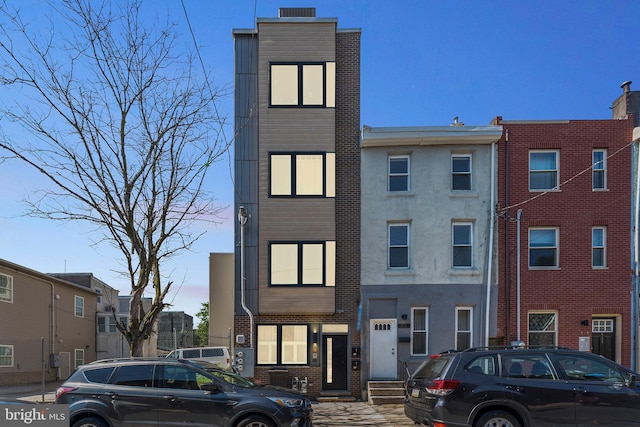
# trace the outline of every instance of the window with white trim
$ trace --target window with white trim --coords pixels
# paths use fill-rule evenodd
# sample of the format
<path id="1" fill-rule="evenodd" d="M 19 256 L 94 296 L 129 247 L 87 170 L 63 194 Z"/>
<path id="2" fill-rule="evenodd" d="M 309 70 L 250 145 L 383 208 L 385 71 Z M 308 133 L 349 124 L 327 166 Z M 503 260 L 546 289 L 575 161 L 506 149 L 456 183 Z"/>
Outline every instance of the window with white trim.
<path id="1" fill-rule="evenodd" d="M 428 307 L 412 307 L 411 312 L 411 355 L 427 355 L 428 353 L 427 337 L 428 323 Z"/>
<path id="2" fill-rule="evenodd" d="M 317 63 L 270 63 L 270 107 L 326 107 L 331 108 L 335 107 L 335 85 L 336 69 L 335 62 L 321 62 Z"/>
<path id="3" fill-rule="evenodd" d="M 456 307 L 455 330 L 456 330 L 455 345 L 456 350 L 461 351 L 472 347 L 473 338 L 472 334 L 473 312 L 473 307 Z"/>
<path id="4" fill-rule="evenodd" d="M 403 268 L 409 268 L 409 224 L 404 224 L 394 223 L 388 225 L 388 266 L 390 269 Z"/>
<path id="5" fill-rule="evenodd" d="M 538 191 L 557 190 L 559 185 L 559 150 L 535 150 L 529 152 L 529 191 Z"/>
<path id="6" fill-rule="evenodd" d="M 336 250 L 335 241 L 323 241 L 313 242 L 271 242 L 269 246 L 270 266 L 270 285 L 286 285 L 290 286 L 305 285 L 335 286 L 335 274 Z"/>
<path id="7" fill-rule="evenodd" d="M 85 363 L 84 358 L 85 354 L 84 349 L 75 349 L 74 352 L 74 363 L 75 369 L 79 368 L 81 366 Z"/>
<path id="8" fill-rule="evenodd" d="M 529 228 L 529 267 L 558 267 L 558 228 Z"/>
<path id="9" fill-rule="evenodd" d="M 0 367 L 12 367 L 14 364 L 14 345 L 0 345 Z"/>
<path id="10" fill-rule="evenodd" d="M 468 268 L 473 266 L 473 228 L 471 223 L 454 223 L 452 226 L 452 266 L 455 268 Z"/>
<path id="11" fill-rule="evenodd" d="M 270 153 L 270 197 L 324 197 L 331 198 L 335 197 L 335 153 L 312 153 Z"/>
<path id="12" fill-rule="evenodd" d="M 557 314 L 554 312 L 532 312 L 528 314 L 528 345 L 533 346 L 553 346 L 557 345 Z"/>
<path id="13" fill-rule="evenodd" d="M 76 295 L 74 299 L 74 315 L 77 317 L 84 317 L 84 298 Z"/>
<path id="14" fill-rule="evenodd" d="M 393 192 L 399 192 L 403 191 L 405 192 L 409 190 L 409 174 L 410 160 L 409 156 L 403 155 L 405 156 L 389 156 L 388 163 L 388 191 Z"/>
<path id="15" fill-rule="evenodd" d="M 593 179 L 592 180 L 593 190 L 607 190 L 607 149 L 595 149 L 592 153 L 592 162 L 593 166 L 592 175 Z"/>
<path id="16" fill-rule="evenodd" d="M 600 227 L 592 227 L 592 268 L 599 268 L 606 267 L 606 227 Z"/>
<path id="17" fill-rule="evenodd" d="M 309 337 L 309 329 L 308 325 L 288 325 L 257 325 L 257 348 L 256 361 L 258 365 L 306 365 L 308 361 Z"/>
<path id="18" fill-rule="evenodd" d="M 467 190 L 471 190 L 471 155 L 460 155 L 456 154 L 451 156 L 452 185 L 452 190 L 456 191 Z"/>
<path id="19" fill-rule="evenodd" d="M 0 302 L 6 302 L 13 303 L 13 280 L 12 276 L 7 275 L 3 274 L 0 274 Z"/>

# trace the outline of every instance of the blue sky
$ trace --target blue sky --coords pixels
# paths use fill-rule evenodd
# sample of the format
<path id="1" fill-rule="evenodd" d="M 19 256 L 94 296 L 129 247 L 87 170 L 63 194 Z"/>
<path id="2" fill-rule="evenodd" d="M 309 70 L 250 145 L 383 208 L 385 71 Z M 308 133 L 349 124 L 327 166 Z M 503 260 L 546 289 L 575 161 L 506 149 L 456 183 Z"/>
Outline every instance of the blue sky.
<path id="1" fill-rule="evenodd" d="M 233 51 L 232 28 L 254 28 L 255 17 L 277 17 L 278 7 L 316 7 L 317 17 L 337 17 L 339 28 L 358 28 L 362 30 L 361 71 L 361 126 L 447 126 L 456 116 L 467 125 L 487 125 L 498 114 L 506 120 L 582 119 L 609 119 L 611 102 L 621 94 L 620 83 L 635 79 L 632 89 L 640 90 L 640 2 L 633 0 L 603 1 L 447 1 L 319 0 L 315 1 L 229 0 L 155 0 L 146 2 L 148 21 L 167 17 L 177 23 L 185 48 L 194 48 L 183 5 L 205 66 L 214 76 L 213 86 L 233 88 Z M 92 245 L 99 236 L 90 228 L 81 224 L 60 224 L 21 216 L 25 208 L 20 200 L 47 184 L 36 173 L 13 162 L 0 165 L 0 257 L 42 272 L 88 272 L 128 294 L 127 283 L 113 273 L 118 253 L 104 244 Z M 222 216 L 220 224 L 210 224 L 202 229 L 207 232 L 190 251 L 183 254 L 163 271 L 176 283 L 168 301 L 174 303 L 174 309 L 194 315 L 208 298 L 208 260 L 210 252 L 232 252 L 234 247 L 232 158 L 231 153 L 212 167 L 208 182 L 220 206 L 230 206 Z M 225 135 L 231 139 L 233 100 L 230 92 L 219 104 L 220 113 L 229 117 Z M 23 6 L 25 12 L 41 12 L 42 1 L 10 1 Z"/>

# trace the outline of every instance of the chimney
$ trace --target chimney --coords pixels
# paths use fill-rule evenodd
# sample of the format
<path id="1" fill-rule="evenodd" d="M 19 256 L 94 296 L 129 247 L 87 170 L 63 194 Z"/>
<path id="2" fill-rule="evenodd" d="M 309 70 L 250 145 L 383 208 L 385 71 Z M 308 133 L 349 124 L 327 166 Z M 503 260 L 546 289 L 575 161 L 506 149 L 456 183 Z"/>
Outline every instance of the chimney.
<path id="1" fill-rule="evenodd" d="M 633 119 L 634 127 L 640 126 L 640 91 L 631 91 L 631 85 L 632 81 L 629 80 L 622 83 L 620 87 L 623 89 L 623 93 L 614 101 L 611 108 L 612 112 L 612 119 L 626 119 L 631 115 Z"/>
<path id="2" fill-rule="evenodd" d="M 633 81 L 629 80 L 627 81 L 626 81 L 621 84 L 621 88 L 622 88 L 624 93 L 626 94 L 630 92 L 630 87 L 632 82 Z"/>

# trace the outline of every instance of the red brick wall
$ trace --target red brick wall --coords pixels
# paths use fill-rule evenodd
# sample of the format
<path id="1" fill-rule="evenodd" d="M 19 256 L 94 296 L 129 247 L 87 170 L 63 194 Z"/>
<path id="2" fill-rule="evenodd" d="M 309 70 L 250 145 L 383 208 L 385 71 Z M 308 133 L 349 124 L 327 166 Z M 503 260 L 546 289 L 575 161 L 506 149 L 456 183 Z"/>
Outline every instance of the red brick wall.
<path id="1" fill-rule="evenodd" d="M 501 123 L 505 131 L 499 143 L 499 176 L 498 201 L 502 214 L 499 219 L 499 282 L 498 333 L 506 344 L 517 337 L 517 254 L 516 217 L 518 209 L 522 209 L 521 227 L 521 339 L 527 342 L 528 314 L 529 310 L 545 310 L 558 311 L 558 346 L 578 348 L 579 337 L 591 336 L 591 316 L 606 315 L 621 315 L 616 326 L 621 333 L 622 347 L 619 355 L 622 363 L 628 365 L 630 360 L 631 268 L 630 250 L 631 210 L 631 168 L 632 148 L 630 144 L 633 129 L 631 120 L 587 120 L 559 122 Z M 559 227 L 559 269 L 530 270 L 528 266 L 528 228 L 536 226 Z M 528 165 L 530 149 L 558 149 L 561 190 L 545 193 L 529 191 Z M 607 226 L 606 269 L 593 269 L 591 265 L 591 228 L 598 225 Z M 598 148 L 607 149 L 607 191 L 592 191 L 592 150 Z M 581 320 L 590 320 L 587 326 L 581 324 Z"/>

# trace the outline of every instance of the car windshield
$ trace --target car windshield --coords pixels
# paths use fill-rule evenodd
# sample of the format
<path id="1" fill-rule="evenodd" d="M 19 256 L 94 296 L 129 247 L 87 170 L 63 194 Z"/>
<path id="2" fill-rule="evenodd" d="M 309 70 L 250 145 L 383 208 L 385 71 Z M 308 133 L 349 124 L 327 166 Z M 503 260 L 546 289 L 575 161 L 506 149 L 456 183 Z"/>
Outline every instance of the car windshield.
<path id="1" fill-rule="evenodd" d="M 450 357 L 439 357 L 430 358 L 428 362 L 420 366 L 416 371 L 413 376 L 414 379 L 432 379 L 440 376 L 445 367 L 450 361 Z"/>

